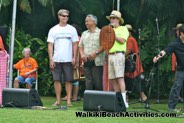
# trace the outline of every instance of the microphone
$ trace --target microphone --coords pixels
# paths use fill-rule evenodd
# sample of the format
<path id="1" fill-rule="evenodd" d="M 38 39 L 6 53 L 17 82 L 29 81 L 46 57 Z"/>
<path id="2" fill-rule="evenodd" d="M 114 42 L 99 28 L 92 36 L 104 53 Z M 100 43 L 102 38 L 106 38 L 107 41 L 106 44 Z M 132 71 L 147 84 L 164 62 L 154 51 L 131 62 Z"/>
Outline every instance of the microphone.
<path id="1" fill-rule="evenodd" d="M 158 22 L 158 18 L 156 18 L 155 21 Z"/>
<path id="2" fill-rule="evenodd" d="M 160 55 L 162 58 L 163 54 L 160 52 L 156 57 L 157 59 Z"/>
<path id="3" fill-rule="evenodd" d="M 160 32 L 159 31 L 158 18 L 155 19 L 156 23 L 157 31 L 159 37 Z"/>
<path id="4" fill-rule="evenodd" d="M 141 29 L 139 27 L 138 31 L 139 39 L 141 38 Z"/>
<path id="5" fill-rule="evenodd" d="M 113 27 L 114 25 L 114 23 L 109 23 L 109 26 Z"/>

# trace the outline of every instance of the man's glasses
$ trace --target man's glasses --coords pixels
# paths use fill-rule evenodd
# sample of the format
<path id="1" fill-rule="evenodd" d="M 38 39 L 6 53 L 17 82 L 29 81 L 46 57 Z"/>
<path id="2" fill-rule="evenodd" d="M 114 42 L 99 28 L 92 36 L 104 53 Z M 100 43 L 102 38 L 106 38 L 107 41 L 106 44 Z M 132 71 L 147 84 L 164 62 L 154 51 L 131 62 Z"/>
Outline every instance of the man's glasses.
<path id="1" fill-rule="evenodd" d="M 70 17 L 67 15 L 61 15 L 60 13 L 60 16 L 65 17 Z"/>

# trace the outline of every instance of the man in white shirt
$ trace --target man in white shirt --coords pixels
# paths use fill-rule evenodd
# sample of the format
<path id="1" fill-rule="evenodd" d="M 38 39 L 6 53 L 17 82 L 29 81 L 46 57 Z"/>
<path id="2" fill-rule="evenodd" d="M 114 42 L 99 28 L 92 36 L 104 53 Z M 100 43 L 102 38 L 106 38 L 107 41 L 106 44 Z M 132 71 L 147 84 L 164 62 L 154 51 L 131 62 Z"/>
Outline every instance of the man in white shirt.
<path id="1" fill-rule="evenodd" d="M 57 106 L 60 105 L 61 99 L 61 92 L 62 88 L 60 80 L 62 74 L 64 75 L 64 79 L 66 83 L 67 101 L 67 106 L 72 106 L 71 101 L 72 86 L 71 82 L 73 79 L 73 66 L 71 65 L 75 65 L 77 50 L 78 35 L 76 29 L 72 26 L 66 23 L 68 22 L 69 11 L 64 9 L 62 9 L 58 11 L 58 14 L 59 24 L 56 25 L 49 30 L 48 39 L 47 38 L 48 45 L 48 49 L 50 64 L 50 68 L 53 76 L 55 92 L 56 94 L 56 101 L 53 105 L 53 106 Z"/>

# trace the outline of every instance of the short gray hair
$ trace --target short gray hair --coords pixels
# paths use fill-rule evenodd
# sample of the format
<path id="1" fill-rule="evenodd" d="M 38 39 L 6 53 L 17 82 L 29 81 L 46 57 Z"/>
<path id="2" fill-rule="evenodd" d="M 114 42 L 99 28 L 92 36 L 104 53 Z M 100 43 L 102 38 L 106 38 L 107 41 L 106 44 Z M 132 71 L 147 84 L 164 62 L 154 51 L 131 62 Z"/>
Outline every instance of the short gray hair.
<path id="1" fill-rule="evenodd" d="M 22 52 L 23 55 L 25 51 L 29 51 L 29 53 L 31 53 L 31 49 L 28 47 L 26 48 L 24 48 Z"/>
<path id="2" fill-rule="evenodd" d="M 58 14 L 58 16 L 65 12 L 68 14 L 69 14 L 69 11 L 65 9 L 60 9 L 57 14 Z"/>
<path id="3" fill-rule="evenodd" d="M 98 20 L 96 16 L 92 14 L 89 14 L 85 17 L 90 17 L 95 23 L 97 26 Z"/>

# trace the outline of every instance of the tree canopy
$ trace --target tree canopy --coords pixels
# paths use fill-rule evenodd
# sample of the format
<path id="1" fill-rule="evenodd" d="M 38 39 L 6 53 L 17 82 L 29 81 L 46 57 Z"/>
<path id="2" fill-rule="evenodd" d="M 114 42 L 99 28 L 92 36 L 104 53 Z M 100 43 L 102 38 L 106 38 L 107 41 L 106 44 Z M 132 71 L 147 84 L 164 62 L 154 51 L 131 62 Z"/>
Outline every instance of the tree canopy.
<path id="1" fill-rule="evenodd" d="M 98 25 L 100 28 L 109 23 L 109 21 L 105 17 L 110 14 L 113 9 L 116 9 L 117 1 L 115 0 L 18 0 L 17 17 L 16 23 L 17 27 L 15 39 L 16 54 L 14 60 L 17 61 L 21 56 L 20 51 L 23 47 L 28 46 L 33 50 L 34 57 L 38 59 L 40 67 L 39 72 L 41 77 L 39 79 L 39 85 L 45 85 L 45 80 L 49 81 L 45 87 L 46 88 L 40 90 L 43 95 L 50 93 L 54 93 L 50 90 L 50 86 L 52 86 L 51 78 L 48 72 L 49 71 L 48 64 L 47 46 L 46 39 L 49 29 L 53 26 L 58 23 L 57 16 L 57 11 L 62 8 L 70 10 L 69 24 L 76 24 L 80 26 L 84 32 L 86 29 L 84 21 L 87 14 L 95 14 L 98 18 Z M 132 25 L 135 30 L 141 29 L 141 40 L 138 41 L 141 52 L 141 58 L 143 63 L 144 71 L 145 76 L 148 75 L 153 64 L 152 58 L 174 38 L 175 34 L 172 29 L 178 23 L 184 23 L 184 18 L 183 14 L 184 10 L 184 0 L 121 0 L 120 8 L 120 12 L 121 12 L 126 24 L 128 23 Z M 0 0 L 0 25 L 6 25 L 11 26 L 12 12 L 12 0 Z M 173 75 L 171 72 L 171 68 L 170 57 L 166 57 L 166 58 L 162 60 L 159 68 L 160 72 L 161 80 L 164 84 L 169 86 L 168 81 L 171 81 L 173 79 Z M 159 38 L 158 36 L 155 18 L 158 18 L 159 29 L 160 31 Z M 136 33 L 135 35 L 136 39 L 138 36 Z M 9 41 L 9 38 L 6 40 Z"/>

